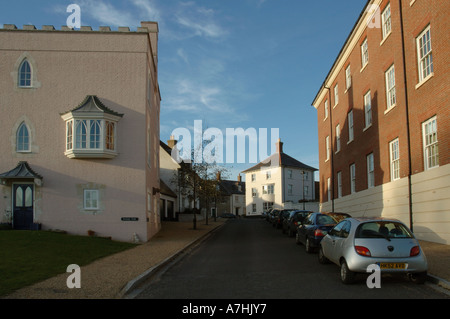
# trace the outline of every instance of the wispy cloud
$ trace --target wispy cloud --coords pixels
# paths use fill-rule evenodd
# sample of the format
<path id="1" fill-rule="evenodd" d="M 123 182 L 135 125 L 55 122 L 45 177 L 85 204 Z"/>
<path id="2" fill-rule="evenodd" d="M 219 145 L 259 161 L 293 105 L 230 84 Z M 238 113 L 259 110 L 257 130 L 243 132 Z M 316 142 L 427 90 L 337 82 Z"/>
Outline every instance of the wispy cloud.
<path id="1" fill-rule="evenodd" d="M 180 25 L 192 31 L 192 36 L 203 36 L 209 38 L 218 38 L 223 36 L 227 34 L 227 31 L 217 23 L 216 12 L 212 9 L 207 8 L 203 7 L 198 7 L 193 1 L 189 2 L 181 3 L 179 9 L 175 15 L 175 21 Z"/>
<path id="2" fill-rule="evenodd" d="M 110 26 L 137 26 L 139 21 L 133 17 L 131 13 L 122 11 L 113 6 L 112 4 L 101 1 L 91 0 L 83 0 L 77 2 L 81 9 L 82 14 L 81 17 L 83 21 L 83 15 L 86 15 L 91 18 L 102 24 Z"/>

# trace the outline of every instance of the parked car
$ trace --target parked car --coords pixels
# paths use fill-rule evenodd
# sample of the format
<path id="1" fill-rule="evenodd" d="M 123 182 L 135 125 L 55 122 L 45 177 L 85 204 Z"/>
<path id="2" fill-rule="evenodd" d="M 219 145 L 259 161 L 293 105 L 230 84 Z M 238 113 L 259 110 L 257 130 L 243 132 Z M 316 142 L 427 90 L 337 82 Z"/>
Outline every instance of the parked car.
<path id="1" fill-rule="evenodd" d="M 232 218 L 230 219 L 236 218 L 236 215 L 235 215 L 231 213 L 224 213 L 222 214 L 218 217 L 225 218 Z"/>
<path id="2" fill-rule="evenodd" d="M 326 263 L 330 261 L 341 267 L 340 275 L 343 283 L 347 284 L 353 282 L 357 273 L 366 273 L 369 265 L 376 264 L 380 266 L 382 273 L 399 273 L 408 274 L 411 280 L 417 283 L 423 283 L 426 279 L 428 268 L 427 261 L 418 241 L 408 227 L 398 220 L 383 218 L 348 218 L 336 225 L 321 241 L 319 253 L 319 263 Z"/>
<path id="3" fill-rule="evenodd" d="M 283 222 L 283 221 L 287 216 L 288 218 L 289 212 L 292 210 L 283 209 L 285 210 L 280 210 L 276 218 L 274 219 L 273 226 L 278 229 L 282 228 Z"/>
<path id="4" fill-rule="evenodd" d="M 312 213 L 312 211 L 295 210 L 290 212 L 288 218 L 284 219 L 283 228 L 283 232 L 288 234 L 287 235 L 290 237 L 296 236 L 295 235 L 298 227 L 301 223 L 308 215 Z"/>
<path id="5" fill-rule="evenodd" d="M 353 217 L 351 215 L 347 213 L 335 212 L 322 212 L 325 214 L 329 215 L 335 219 L 338 223 L 343 220 L 347 218 Z"/>
<path id="6" fill-rule="evenodd" d="M 269 216 L 268 220 L 270 224 L 274 224 L 275 219 L 278 218 L 278 213 L 281 211 L 278 209 L 272 209 L 269 214 Z"/>
<path id="7" fill-rule="evenodd" d="M 308 217 L 304 219 L 300 226 L 297 228 L 296 239 L 297 244 L 303 243 L 307 252 L 310 253 L 318 249 L 320 242 L 325 235 L 337 224 L 336 220 L 332 217 L 326 214 L 320 213 L 311 213 Z"/>

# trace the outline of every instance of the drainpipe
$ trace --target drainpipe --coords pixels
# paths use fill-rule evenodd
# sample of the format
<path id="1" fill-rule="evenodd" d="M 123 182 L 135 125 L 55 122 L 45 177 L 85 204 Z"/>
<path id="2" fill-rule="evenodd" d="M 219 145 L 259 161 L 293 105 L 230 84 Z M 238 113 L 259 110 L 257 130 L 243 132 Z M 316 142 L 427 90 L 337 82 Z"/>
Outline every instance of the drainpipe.
<path id="1" fill-rule="evenodd" d="M 328 101 L 329 107 L 330 127 L 330 155 L 331 173 L 330 177 L 331 193 L 332 208 L 332 212 L 334 212 L 334 151 L 332 146 L 333 144 L 333 129 L 332 116 L 331 95 L 331 90 L 328 86 L 327 88 L 324 84 L 324 88 L 328 90 Z"/>
<path id="2" fill-rule="evenodd" d="M 411 151 L 410 128 L 409 114 L 408 91 L 407 75 L 406 60 L 405 47 L 404 32 L 403 17 L 402 6 L 402 2 L 403 1 L 399 0 L 400 29 L 401 32 L 403 63 L 404 80 L 405 92 L 405 100 L 406 122 L 407 137 L 408 159 L 408 185 L 409 205 L 410 230 L 413 231 L 413 213 L 412 190 L 412 183 L 411 179 L 412 171 L 411 157 L 412 159 Z"/>

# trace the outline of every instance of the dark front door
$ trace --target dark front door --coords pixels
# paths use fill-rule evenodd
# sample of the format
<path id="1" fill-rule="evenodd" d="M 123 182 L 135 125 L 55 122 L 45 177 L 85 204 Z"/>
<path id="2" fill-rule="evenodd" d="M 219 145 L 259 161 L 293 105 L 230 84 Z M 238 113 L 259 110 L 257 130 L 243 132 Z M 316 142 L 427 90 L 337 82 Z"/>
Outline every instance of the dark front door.
<path id="1" fill-rule="evenodd" d="M 33 221 L 33 198 L 34 188 L 33 184 L 13 184 L 13 223 L 14 229 L 21 230 L 28 230 L 32 229 Z"/>

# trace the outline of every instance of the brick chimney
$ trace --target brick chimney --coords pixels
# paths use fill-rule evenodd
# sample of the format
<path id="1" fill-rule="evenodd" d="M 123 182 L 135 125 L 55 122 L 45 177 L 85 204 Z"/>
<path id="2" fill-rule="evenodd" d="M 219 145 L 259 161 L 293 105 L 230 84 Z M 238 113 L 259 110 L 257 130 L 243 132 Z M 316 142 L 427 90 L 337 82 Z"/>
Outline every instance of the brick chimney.
<path id="1" fill-rule="evenodd" d="M 171 135 L 170 138 L 171 139 L 167 141 L 167 144 L 172 150 L 174 147 L 177 143 L 177 141 L 175 140 L 173 135 Z"/>
<path id="2" fill-rule="evenodd" d="M 282 152 L 283 154 L 283 143 L 282 143 L 280 138 L 279 138 L 276 144 L 277 153 L 281 154 Z"/>
<path id="3" fill-rule="evenodd" d="M 237 181 L 240 182 L 241 182 L 241 175 L 239 174 L 237 178 Z"/>

